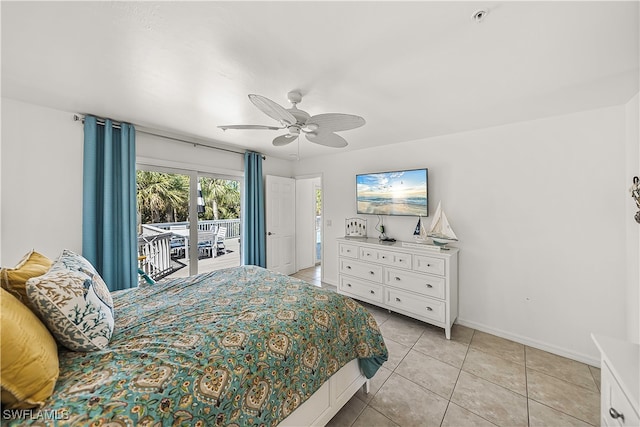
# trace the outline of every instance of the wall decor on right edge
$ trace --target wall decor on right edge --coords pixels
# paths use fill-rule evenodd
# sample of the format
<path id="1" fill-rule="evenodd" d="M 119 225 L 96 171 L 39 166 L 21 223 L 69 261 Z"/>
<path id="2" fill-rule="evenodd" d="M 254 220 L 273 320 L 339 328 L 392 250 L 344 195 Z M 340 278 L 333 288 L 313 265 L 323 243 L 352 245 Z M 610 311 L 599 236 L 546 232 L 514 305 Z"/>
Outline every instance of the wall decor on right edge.
<path id="1" fill-rule="evenodd" d="M 345 236 L 350 237 L 367 237 L 367 220 L 360 218 L 347 218 L 345 221 Z"/>
<path id="2" fill-rule="evenodd" d="M 640 223 L 640 177 L 639 179 L 636 175 L 633 179 L 633 183 L 630 189 L 631 196 L 634 200 L 638 209 L 639 209 L 635 214 L 634 217 L 636 221 L 636 222 Z"/>

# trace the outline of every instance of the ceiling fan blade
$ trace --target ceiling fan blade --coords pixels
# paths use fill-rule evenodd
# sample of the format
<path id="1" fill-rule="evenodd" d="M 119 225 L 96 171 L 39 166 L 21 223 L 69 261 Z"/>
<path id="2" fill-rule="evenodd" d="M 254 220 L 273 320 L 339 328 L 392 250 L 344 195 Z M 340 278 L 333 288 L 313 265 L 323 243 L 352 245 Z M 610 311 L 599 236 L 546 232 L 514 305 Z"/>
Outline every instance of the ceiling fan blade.
<path id="1" fill-rule="evenodd" d="M 222 125 L 217 127 L 223 130 L 231 129 L 240 130 L 244 129 L 261 130 L 278 130 L 287 128 L 285 127 L 280 127 L 260 125 Z"/>
<path id="2" fill-rule="evenodd" d="M 342 148 L 347 146 L 348 144 L 346 140 L 340 136 L 334 133 L 330 132 L 322 132 L 318 133 L 310 132 L 305 135 L 308 140 L 312 142 L 317 144 L 335 148 Z"/>
<path id="3" fill-rule="evenodd" d="M 295 117 L 283 107 L 268 98 L 259 95 L 249 94 L 248 97 L 255 106 L 268 116 L 284 124 L 291 125 L 296 124 L 297 121 Z"/>
<path id="4" fill-rule="evenodd" d="M 364 118 L 355 115 L 336 113 L 327 113 L 311 116 L 306 123 L 306 127 L 313 129 L 314 124 L 318 126 L 320 133 L 341 131 L 353 129 L 363 126 L 365 122 Z"/>
<path id="5" fill-rule="evenodd" d="M 286 134 L 276 137 L 273 141 L 273 145 L 276 146 L 283 146 L 288 144 L 294 141 L 298 136 L 296 135 Z"/>

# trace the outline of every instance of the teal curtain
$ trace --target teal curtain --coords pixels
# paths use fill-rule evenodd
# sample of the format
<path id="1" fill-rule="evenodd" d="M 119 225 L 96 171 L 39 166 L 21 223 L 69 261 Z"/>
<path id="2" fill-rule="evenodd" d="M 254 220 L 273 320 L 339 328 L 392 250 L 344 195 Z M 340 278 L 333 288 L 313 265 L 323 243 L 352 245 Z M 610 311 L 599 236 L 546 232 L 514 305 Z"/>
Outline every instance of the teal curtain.
<path id="1" fill-rule="evenodd" d="M 82 252 L 84 257 L 93 264 L 111 291 L 137 287 L 136 179 L 135 158 L 135 130 L 132 125 L 123 123 L 114 128 L 112 120 L 99 121 L 96 117 L 86 115 L 84 123 L 83 196 L 83 233 Z"/>
<path id="2" fill-rule="evenodd" d="M 244 183 L 245 187 L 244 196 L 244 212 L 242 236 L 243 260 L 243 265 L 254 265 L 266 267 L 266 260 L 265 211 L 262 166 L 262 155 L 254 152 L 245 152 L 245 172 Z"/>

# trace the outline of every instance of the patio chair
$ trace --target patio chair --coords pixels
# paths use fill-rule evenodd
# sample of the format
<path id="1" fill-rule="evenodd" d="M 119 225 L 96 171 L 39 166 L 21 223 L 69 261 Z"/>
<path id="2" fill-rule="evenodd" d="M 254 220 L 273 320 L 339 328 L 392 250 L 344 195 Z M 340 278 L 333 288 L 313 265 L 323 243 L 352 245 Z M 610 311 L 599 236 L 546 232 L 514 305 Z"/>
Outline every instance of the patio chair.
<path id="1" fill-rule="evenodd" d="M 170 240 L 170 251 L 171 257 L 177 259 L 186 257 L 186 250 L 185 239 L 177 236 L 173 236 Z"/>
<path id="2" fill-rule="evenodd" d="M 215 238 L 215 235 L 213 231 L 198 231 L 198 247 L 199 257 L 205 257 L 209 258 L 214 256 L 213 251 L 214 242 Z"/>
<path id="3" fill-rule="evenodd" d="M 226 237 L 227 227 L 222 226 L 218 228 L 215 238 L 215 241 L 216 255 L 221 255 L 226 253 L 226 249 L 225 242 Z"/>
<path id="4" fill-rule="evenodd" d="M 170 245 L 170 249 L 171 257 L 176 259 L 185 258 L 186 256 L 186 243 L 185 238 L 178 235 L 171 236 Z M 188 228 L 183 225 L 180 226 L 170 226 L 169 229 L 171 231 L 180 230 L 184 230 Z"/>

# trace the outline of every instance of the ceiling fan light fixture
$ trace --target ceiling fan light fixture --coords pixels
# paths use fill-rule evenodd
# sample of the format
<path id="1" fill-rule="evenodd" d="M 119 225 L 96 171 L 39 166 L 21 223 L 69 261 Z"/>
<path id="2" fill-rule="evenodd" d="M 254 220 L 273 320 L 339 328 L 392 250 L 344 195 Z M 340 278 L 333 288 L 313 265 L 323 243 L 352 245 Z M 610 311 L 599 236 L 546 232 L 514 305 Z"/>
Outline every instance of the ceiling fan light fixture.
<path id="1" fill-rule="evenodd" d="M 299 135 L 300 133 L 300 128 L 296 126 L 291 126 L 288 128 L 289 132 L 289 137 L 295 137 Z"/>

